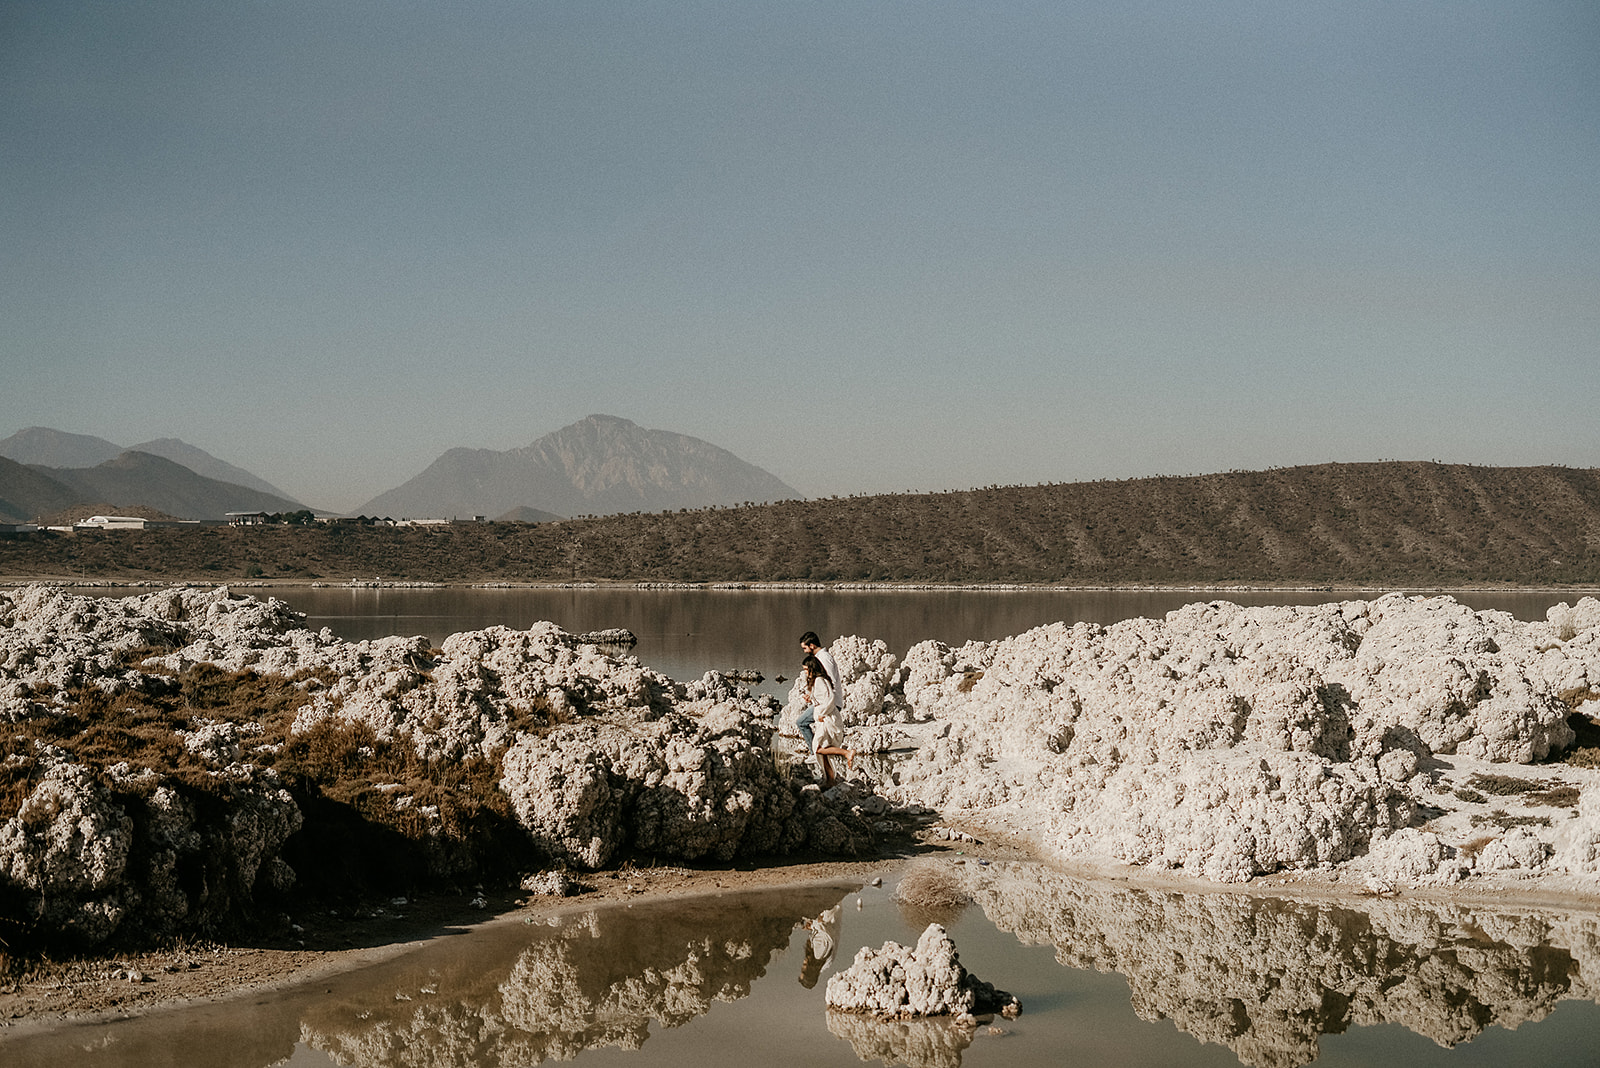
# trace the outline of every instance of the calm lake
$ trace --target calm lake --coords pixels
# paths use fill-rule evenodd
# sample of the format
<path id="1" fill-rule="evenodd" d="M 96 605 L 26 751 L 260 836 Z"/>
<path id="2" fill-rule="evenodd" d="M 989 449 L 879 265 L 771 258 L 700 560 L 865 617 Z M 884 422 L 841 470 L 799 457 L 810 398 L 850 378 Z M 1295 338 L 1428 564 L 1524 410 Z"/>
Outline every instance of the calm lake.
<path id="1" fill-rule="evenodd" d="M 530 924 L 515 916 L 438 939 L 386 962 L 270 995 L 7 1039 L 0 1030 L 0 1065 L 91 1066 L 510 1068 L 563 1059 L 593 1066 L 849 1065 L 863 1062 L 915 1066 L 1171 1065 L 1332 1066 L 1596 1065 L 1600 1029 L 1600 915 L 1579 911 L 1387 899 L 1331 905 L 1257 896 L 1232 889 L 1184 892 L 1078 879 L 1038 864 L 983 864 L 952 852 L 936 861 L 968 888 L 974 903 L 954 914 L 924 915 L 897 906 L 886 886 L 802 887 L 649 906 L 573 907 Z M 800 632 L 882 638 L 896 654 L 930 637 L 952 644 L 1007 636 L 1047 622 L 1158 616 L 1187 602 L 1222 599 L 1255 606 L 1349 598 L 1318 593 L 997 591 L 487 590 L 298 589 L 260 592 L 277 596 L 347 639 L 422 633 L 437 641 L 459 630 L 551 620 L 573 632 L 625 626 L 640 638 L 635 655 L 677 679 L 730 668 L 793 676 Z M 878 1023 L 825 1010 L 825 983 L 864 946 L 914 942 L 929 919 L 946 923 L 970 972 L 1020 997 L 1024 1014 L 964 1032 L 943 1022 Z M 1458 594 L 1462 602 L 1532 620 L 1582 592 Z M 810 938 L 805 919 L 829 931 L 833 953 Z"/>
<path id="2" fill-rule="evenodd" d="M 1352 599 L 1357 595 L 1299 591 L 1168 590 L 1158 591 L 1003 590 L 782 590 L 597 588 L 593 589 L 478 589 L 288 588 L 258 592 L 277 597 L 306 614 L 309 627 L 326 627 L 350 641 L 393 635 L 426 635 L 437 643 L 452 633 L 495 625 L 523 628 L 545 619 L 573 632 L 622 627 L 639 638 L 633 655 L 679 681 L 699 678 L 706 670 L 757 670 L 769 681 L 759 689 L 778 694 L 777 676 L 794 677 L 799 662 L 798 637 L 814 629 L 826 642 L 845 634 L 882 640 L 897 657 L 922 640 L 939 640 L 955 647 L 970 640 L 995 640 L 1058 621 L 1111 623 L 1132 617 L 1157 617 L 1194 601 L 1226 600 L 1246 606 L 1307 604 Z M 1596 591 L 1474 592 L 1454 595 L 1474 608 L 1504 611 L 1524 620 L 1542 620 L 1548 607 Z"/>

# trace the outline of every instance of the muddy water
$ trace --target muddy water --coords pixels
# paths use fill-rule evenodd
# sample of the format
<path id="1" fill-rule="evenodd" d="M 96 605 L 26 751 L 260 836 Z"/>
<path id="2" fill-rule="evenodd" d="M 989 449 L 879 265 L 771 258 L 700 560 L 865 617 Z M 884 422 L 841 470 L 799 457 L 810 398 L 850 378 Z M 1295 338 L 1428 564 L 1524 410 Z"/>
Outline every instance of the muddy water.
<path id="1" fill-rule="evenodd" d="M 969 971 L 1021 997 L 1024 1014 L 966 1030 L 944 1021 L 882 1022 L 826 1011 L 825 983 L 864 946 L 914 941 L 929 916 L 896 906 L 887 887 L 804 887 L 630 907 L 578 908 L 528 924 L 513 916 L 476 930 L 440 938 L 400 958 L 272 995 L 0 1042 L 0 1063 L 37 1068 L 356 1066 L 363 1068 L 509 1068 L 570 1059 L 589 1066 L 788 1066 L 878 1063 L 928 1068 L 1086 1064 L 1193 1065 L 1592 1065 L 1600 1021 L 1592 975 L 1600 958 L 1600 916 L 1383 901 L 1358 906 L 1300 903 L 1230 892 L 1186 893 L 1075 879 L 1038 865 L 949 866 L 966 885 L 974 904 L 943 915 Z"/>

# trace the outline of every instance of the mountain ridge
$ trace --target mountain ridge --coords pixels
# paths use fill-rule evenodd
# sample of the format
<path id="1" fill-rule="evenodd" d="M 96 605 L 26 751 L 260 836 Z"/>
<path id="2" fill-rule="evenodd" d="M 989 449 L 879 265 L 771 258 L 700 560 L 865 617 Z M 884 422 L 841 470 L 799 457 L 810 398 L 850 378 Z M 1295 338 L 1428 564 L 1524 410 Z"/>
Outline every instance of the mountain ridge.
<path id="1" fill-rule="evenodd" d="M 347 580 L 355 576 L 446 582 L 568 582 L 572 581 L 989 583 L 1058 584 L 1081 587 L 1283 585 L 1433 589 L 1485 584 L 1585 587 L 1600 585 L 1600 470 L 1553 467 L 1495 468 L 1416 462 L 1317 465 L 1252 472 L 778 502 L 760 505 L 571 519 L 546 523 L 461 523 L 423 529 L 360 525 L 159 530 L 86 538 L 28 535 L 0 541 L 0 576 L 213 579 L 246 577 Z"/>
<path id="2" fill-rule="evenodd" d="M 521 507 L 564 516 L 689 508 L 800 497 L 799 493 L 773 475 L 708 442 L 672 431 L 647 429 L 620 417 L 593 414 L 522 447 L 503 451 L 458 447 L 449 449 L 417 476 L 356 508 L 360 514 L 405 517 L 499 516 Z"/>
<path id="3" fill-rule="evenodd" d="M 118 510 L 151 509 L 186 520 L 223 519 L 228 512 L 258 511 L 282 513 L 303 510 L 297 502 L 245 487 L 208 478 L 173 460 L 128 449 L 113 459 L 88 468 L 53 468 L 42 465 L 24 465 L 0 456 L 0 515 L 12 522 L 26 522 L 82 504 L 107 505 Z"/>
<path id="4" fill-rule="evenodd" d="M 222 460 L 196 446 L 172 437 L 159 438 L 131 446 L 120 446 L 98 436 L 76 434 L 33 425 L 0 440 L 0 457 L 30 466 L 57 469 L 78 469 L 91 468 L 113 460 L 127 451 L 140 452 L 173 461 L 206 478 L 243 487 L 300 505 L 287 493 L 251 472 Z"/>

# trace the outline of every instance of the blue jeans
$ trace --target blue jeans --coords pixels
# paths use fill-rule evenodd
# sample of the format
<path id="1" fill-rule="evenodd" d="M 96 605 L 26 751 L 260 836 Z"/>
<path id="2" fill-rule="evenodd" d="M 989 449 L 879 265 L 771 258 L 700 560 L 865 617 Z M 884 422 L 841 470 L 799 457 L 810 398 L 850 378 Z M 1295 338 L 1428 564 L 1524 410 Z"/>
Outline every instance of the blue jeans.
<path id="1" fill-rule="evenodd" d="M 796 722 L 796 726 L 808 750 L 814 749 L 814 734 L 812 726 L 815 718 L 816 706 L 807 704 L 798 716 Z"/>

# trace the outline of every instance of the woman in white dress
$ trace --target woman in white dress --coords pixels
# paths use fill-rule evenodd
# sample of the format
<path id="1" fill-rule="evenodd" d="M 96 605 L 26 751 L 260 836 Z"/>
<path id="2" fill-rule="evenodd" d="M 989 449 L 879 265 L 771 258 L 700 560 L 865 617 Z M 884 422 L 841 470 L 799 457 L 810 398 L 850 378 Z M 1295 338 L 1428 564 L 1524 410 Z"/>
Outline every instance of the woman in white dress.
<path id="1" fill-rule="evenodd" d="M 813 754 L 817 757 L 826 787 L 831 788 L 837 781 L 829 757 L 842 755 L 846 760 L 847 773 L 853 769 L 854 751 L 843 747 L 843 731 L 839 713 L 839 704 L 827 671 L 815 655 L 808 655 L 803 662 L 805 675 L 804 702 L 816 709 L 813 724 Z"/>

